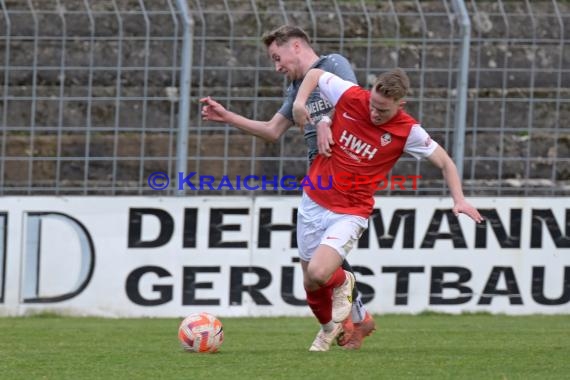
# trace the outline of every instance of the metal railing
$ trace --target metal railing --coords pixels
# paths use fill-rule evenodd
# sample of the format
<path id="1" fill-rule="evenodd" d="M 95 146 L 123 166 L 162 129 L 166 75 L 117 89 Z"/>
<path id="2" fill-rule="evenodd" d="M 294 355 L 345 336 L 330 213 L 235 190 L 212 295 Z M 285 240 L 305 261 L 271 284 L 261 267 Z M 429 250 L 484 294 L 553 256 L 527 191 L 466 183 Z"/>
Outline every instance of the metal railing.
<path id="1" fill-rule="evenodd" d="M 570 62 L 567 39 L 570 22 L 570 5 L 563 1 L 461 1 L 449 0 L 409 1 L 325 0 L 265 1 L 103 0 L 95 2 L 86 0 L 20 1 L 0 0 L 0 60 L 2 93 L 0 100 L 0 195 L 58 195 L 177 194 L 176 179 L 179 172 L 231 177 L 251 175 L 303 176 L 308 166 L 302 135 L 293 127 L 276 145 L 244 134 L 230 126 L 201 121 L 199 98 L 210 94 L 228 108 L 255 119 L 269 120 L 280 106 L 287 83 L 274 69 L 259 38 L 263 32 L 285 23 L 299 24 L 309 32 L 319 53 L 341 52 L 352 62 L 360 85 L 369 86 L 375 75 L 399 65 L 409 73 L 413 88 L 406 108 L 460 163 L 466 195 L 570 195 L 570 187 L 570 93 Z M 386 191 L 382 194 L 442 196 L 447 193 L 442 176 L 426 162 L 403 156 L 392 173 L 423 176 L 417 191 Z M 146 182 L 153 172 L 165 172 L 172 184 L 164 191 L 153 191 Z M 186 190 L 185 194 L 244 194 L 226 189 L 215 191 Z M 291 194 L 286 191 L 266 191 L 262 193 Z"/>

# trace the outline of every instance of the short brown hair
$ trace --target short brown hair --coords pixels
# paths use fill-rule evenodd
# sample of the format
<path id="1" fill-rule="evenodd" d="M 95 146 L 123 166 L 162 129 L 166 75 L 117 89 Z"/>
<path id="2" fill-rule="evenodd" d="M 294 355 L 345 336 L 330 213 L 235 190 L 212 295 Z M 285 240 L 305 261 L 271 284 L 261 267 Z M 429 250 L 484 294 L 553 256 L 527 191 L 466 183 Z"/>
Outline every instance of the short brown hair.
<path id="1" fill-rule="evenodd" d="M 302 29 L 300 27 L 288 25 L 283 25 L 269 32 L 263 33 L 262 40 L 266 47 L 268 47 L 274 42 L 279 46 L 283 45 L 293 38 L 299 38 L 305 41 L 310 46 L 310 39 L 307 33 Z"/>
<path id="2" fill-rule="evenodd" d="M 386 97 L 396 100 L 399 100 L 406 96 L 408 92 L 410 84 L 409 78 L 405 72 L 401 68 L 397 68 L 381 74 L 377 78 L 373 86 L 373 90 L 381 94 Z"/>

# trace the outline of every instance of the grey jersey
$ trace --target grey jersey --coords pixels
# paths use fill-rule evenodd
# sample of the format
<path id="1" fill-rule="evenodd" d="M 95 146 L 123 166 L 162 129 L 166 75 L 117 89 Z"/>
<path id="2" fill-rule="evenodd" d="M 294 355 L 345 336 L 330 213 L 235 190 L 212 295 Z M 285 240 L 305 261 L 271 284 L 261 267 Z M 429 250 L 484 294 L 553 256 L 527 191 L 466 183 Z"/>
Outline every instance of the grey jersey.
<path id="1" fill-rule="evenodd" d="M 319 59 L 311 68 L 318 68 L 332 73 L 344 79 L 357 84 L 356 77 L 348 60 L 340 54 L 329 54 L 331 55 L 321 56 Z M 329 115 L 335 107 L 325 99 L 321 97 L 320 91 L 318 88 L 310 94 L 306 105 L 309 111 L 311 120 L 318 120 L 320 116 Z M 292 106 L 296 97 L 299 88 L 302 82 L 302 78 L 292 82 L 287 89 L 286 99 L 278 112 L 293 122 L 292 111 Z M 315 124 L 309 123 L 304 127 L 304 136 L 308 151 L 308 158 L 310 164 L 318 153 Z"/>

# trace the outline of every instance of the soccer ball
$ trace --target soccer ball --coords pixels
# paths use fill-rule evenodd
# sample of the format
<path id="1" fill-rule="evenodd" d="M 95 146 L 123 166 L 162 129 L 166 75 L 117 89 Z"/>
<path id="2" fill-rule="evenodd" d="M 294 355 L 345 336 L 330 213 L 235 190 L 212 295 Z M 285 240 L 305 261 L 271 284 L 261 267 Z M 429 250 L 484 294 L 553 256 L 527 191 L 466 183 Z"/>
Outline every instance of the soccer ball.
<path id="1" fill-rule="evenodd" d="M 211 352 L 216 352 L 221 345 L 224 338 L 223 327 L 221 321 L 209 313 L 202 312 L 192 314 L 186 317 L 180 324 L 178 332 L 178 337 L 185 351 L 200 353 Z"/>

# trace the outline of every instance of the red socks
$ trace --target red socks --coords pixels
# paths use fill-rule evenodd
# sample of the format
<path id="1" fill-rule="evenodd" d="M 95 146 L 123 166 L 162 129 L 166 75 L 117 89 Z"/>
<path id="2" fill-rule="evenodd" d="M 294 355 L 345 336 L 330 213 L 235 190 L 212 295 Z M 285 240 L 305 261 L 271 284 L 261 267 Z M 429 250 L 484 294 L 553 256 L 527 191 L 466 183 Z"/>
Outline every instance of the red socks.
<path id="1" fill-rule="evenodd" d="M 342 285 L 346 279 L 346 275 L 343 269 L 340 266 L 333 274 L 327 283 L 323 286 L 315 290 L 311 291 L 306 290 L 307 298 L 307 302 L 313 313 L 321 324 L 326 324 L 332 320 L 332 295 L 333 289 Z"/>
<path id="2" fill-rule="evenodd" d="M 307 298 L 307 302 L 313 313 L 317 319 L 321 324 L 325 324 L 332 320 L 332 288 L 322 287 L 315 290 L 311 291 L 306 290 Z"/>
<path id="3" fill-rule="evenodd" d="M 339 267 L 333 274 L 329 280 L 324 286 L 326 287 L 330 287 L 332 289 L 341 286 L 346 280 L 346 276 L 345 271 L 341 268 L 343 267 Z"/>

